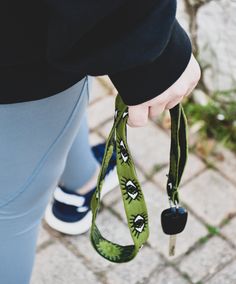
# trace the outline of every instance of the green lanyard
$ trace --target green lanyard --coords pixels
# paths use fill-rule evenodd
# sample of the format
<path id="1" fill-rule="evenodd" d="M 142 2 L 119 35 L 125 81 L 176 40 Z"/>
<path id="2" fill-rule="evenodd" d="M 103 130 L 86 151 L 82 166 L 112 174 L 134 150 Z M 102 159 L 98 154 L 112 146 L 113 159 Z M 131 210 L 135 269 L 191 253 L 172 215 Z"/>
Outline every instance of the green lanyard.
<path id="1" fill-rule="evenodd" d="M 105 150 L 100 171 L 97 182 L 97 187 L 91 201 L 92 219 L 92 223 L 90 231 L 90 240 L 94 248 L 101 256 L 110 261 L 118 263 L 130 261 L 134 258 L 147 240 L 149 236 L 148 213 L 142 189 L 137 177 L 136 171 L 127 142 L 127 130 L 126 125 L 128 117 L 128 106 L 124 104 L 121 96 L 117 93 L 115 104 L 115 109 L 114 122 L 106 143 Z M 106 171 L 113 152 L 116 151 L 116 164 L 120 187 L 128 225 L 133 241 L 133 245 L 121 245 L 110 241 L 103 237 L 95 223 L 96 218 L 100 207 L 100 197 Z M 175 205 L 179 204 L 178 188 L 184 169 L 187 157 L 187 137 L 186 133 L 187 123 L 182 106 L 179 104 L 170 110 L 171 120 L 171 137 L 170 160 L 170 164 L 167 185 L 167 193 L 169 197 L 169 201 Z"/>

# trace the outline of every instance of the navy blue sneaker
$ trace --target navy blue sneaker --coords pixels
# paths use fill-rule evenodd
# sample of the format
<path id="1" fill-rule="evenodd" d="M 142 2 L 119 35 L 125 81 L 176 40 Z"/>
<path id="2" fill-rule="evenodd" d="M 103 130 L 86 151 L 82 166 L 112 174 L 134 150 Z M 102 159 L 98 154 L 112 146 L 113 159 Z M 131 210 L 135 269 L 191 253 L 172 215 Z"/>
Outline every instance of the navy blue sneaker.
<path id="1" fill-rule="evenodd" d="M 65 188 L 64 186 L 58 185 L 54 192 L 53 199 L 48 205 L 45 212 L 44 218 L 47 224 L 52 228 L 60 232 L 70 235 L 76 235 L 81 234 L 89 230 L 91 226 L 92 218 L 92 212 L 90 207 L 90 203 L 92 196 L 96 189 L 96 186 L 89 191 L 85 194 L 80 194 L 76 192 L 72 192 Z M 101 198 L 117 186 L 119 182 L 116 170 L 116 154 L 114 150 L 106 172 L 101 194 Z M 101 165 L 105 149 L 105 144 L 104 142 L 91 147 L 95 157 L 100 164 Z"/>

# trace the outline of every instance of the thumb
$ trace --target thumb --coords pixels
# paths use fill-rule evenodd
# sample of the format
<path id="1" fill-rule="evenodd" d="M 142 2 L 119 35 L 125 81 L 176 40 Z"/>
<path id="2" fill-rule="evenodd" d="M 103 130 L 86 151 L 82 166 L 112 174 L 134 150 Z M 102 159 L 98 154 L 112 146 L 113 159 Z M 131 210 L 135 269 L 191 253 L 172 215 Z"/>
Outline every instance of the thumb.
<path id="1" fill-rule="evenodd" d="M 148 121 L 148 106 L 147 106 L 140 104 L 138 105 L 132 106 L 128 106 L 128 117 L 127 124 L 131 127 L 140 127 L 145 125 Z"/>

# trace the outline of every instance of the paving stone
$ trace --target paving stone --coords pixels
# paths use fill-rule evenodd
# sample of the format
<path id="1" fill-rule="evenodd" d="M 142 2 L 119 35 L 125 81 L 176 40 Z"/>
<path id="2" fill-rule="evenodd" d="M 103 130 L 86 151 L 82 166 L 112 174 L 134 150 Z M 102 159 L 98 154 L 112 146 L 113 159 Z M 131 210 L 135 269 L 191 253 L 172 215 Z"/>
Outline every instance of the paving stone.
<path id="1" fill-rule="evenodd" d="M 235 284 L 236 282 L 236 260 L 235 260 L 232 262 L 220 271 L 213 277 L 208 281 L 207 280 L 206 284 L 222 284 L 220 283 L 227 284 Z"/>
<path id="2" fill-rule="evenodd" d="M 140 168 L 144 173 L 149 174 L 152 170 L 155 165 L 164 164 L 168 163 L 169 159 L 170 139 L 168 135 L 161 129 L 155 125 L 155 123 L 149 120 L 147 124 L 143 127 L 131 127 L 127 124 L 127 138 L 130 151 L 134 161 Z M 103 136 L 107 137 L 110 131 L 113 123 L 109 121 L 99 130 Z"/>
<path id="3" fill-rule="evenodd" d="M 160 270 L 163 266 L 164 263 L 155 251 L 149 247 L 143 245 L 143 247 L 133 260 L 129 262 L 125 263 L 121 263 L 108 270 L 106 274 L 105 273 L 106 279 L 106 284 L 120 284 L 127 283 L 131 284 L 140 283 L 145 283 L 149 278 L 150 273 L 155 269 Z"/>
<path id="4" fill-rule="evenodd" d="M 235 173 L 236 165 L 236 155 L 232 152 L 219 144 L 217 144 L 216 147 L 216 153 L 219 154 L 215 157 L 211 156 L 209 156 L 209 161 L 211 161 L 216 168 L 220 171 L 227 177 L 232 180 L 236 185 L 236 177 Z M 218 155 L 218 159 L 217 157 Z"/>
<path id="5" fill-rule="evenodd" d="M 106 205 L 106 206 L 110 206 L 111 207 L 113 203 L 117 202 L 118 200 L 122 199 L 120 187 L 118 186 L 116 187 L 111 191 L 104 196 L 102 200 L 102 203 Z"/>
<path id="6" fill-rule="evenodd" d="M 151 281 L 147 283 L 150 284 L 188 284 L 189 282 L 180 275 L 171 267 L 167 267 L 165 268 L 164 268 L 160 271 L 155 272 L 151 277 L 150 280 Z"/>
<path id="7" fill-rule="evenodd" d="M 108 119 L 113 119 L 114 115 L 115 107 L 115 96 L 105 96 L 107 97 L 101 99 L 95 103 L 89 106 L 87 111 L 88 115 L 88 120 L 89 128 L 92 129 L 93 129 L 99 126 L 99 124 L 100 124 L 104 122 Z"/>
<path id="8" fill-rule="evenodd" d="M 230 223 L 228 223 L 221 229 L 221 233 L 224 235 L 236 246 L 236 237 L 235 239 L 236 233 L 236 218 L 233 218 L 233 219 L 228 222 Z"/>
<path id="9" fill-rule="evenodd" d="M 217 172 L 211 169 L 208 169 L 203 173 L 199 175 L 194 179 L 187 184 L 180 188 L 180 197 L 182 201 L 187 203 L 196 214 L 201 217 L 207 222 L 212 225 L 217 226 L 221 223 L 220 222 L 230 214 L 236 212 L 236 190 L 234 186 Z"/>
<path id="10" fill-rule="evenodd" d="M 105 142 L 105 140 L 96 133 L 95 132 L 91 132 L 89 135 L 89 142 L 91 146 L 93 146 L 100 143 Z"/>
<path id="11" fill-rule="evenodd" d="M 108 137 L 114 122 L 114 121 L 113 117 L 112 119 L 108 121 L 101 127 L 99 127 L 98 132 L 103 136 L 106 138 Z"/>
<path id="12" fill-rule="evenodd" d="M 97 100 L 106 96 L 110 93 L 110 89 L 108 88 L 103 84 L 101 82 L 97 77 L 90 76 L 89 94 L 89 104 L 91 104 L 95 102 Z"/>
<path id="13" fill-rule="evenodd" d="M 190 18 L 188 14 L 189 13 L 186 13 L 185 9 L 185 5 L 183 0 L 179 0 L 177 3 L 177 11 L 176 16 L 178 20 L 181 25 L 185 30 L 188 34 L 189 35 L 190 35 L 189 30 L 189 24 Z"/>
<path id="14" fill-rule="evenodd" d="M 177 238 L 175 256 L 169 256 L 168 254 L 169 236 L 165 234 L 162 230 L 160 219 L 161 217 L 161 212 L 165 209 L 169 207 L 167 195 L 163 193 L 163 191 L 151 182 L 146 182 L 142 188 L 144 195 L 148 211 L 149 219 L 149 230 L 150 232 L 148 242 L 156 251 L 160 252 L 170 261 L 174 261 L 181 255 L 188 251 L 190 247 L 194 245 L 198 240 L 200 238 L 207 235 L 208 231 L 189 211 L 188 215 L 188 220 L 184 231 L 179 234 Z M 123 219 L 126 223 L 126 218 L 124 209 L 122 201 L 118 201 L 113 207 L 114 209 Z"/>
<path id="15" fill-rule="evenodd" d="M 115 95 L 119 92 L 117 90 L 110 79 L 108 75 L 102 75 L 104 76 L 99 76 L 97 77 L 101 83 L 102 80 L 102 84 L 104 84 L 105 85 L 108 90 L 109 88 L 109 93 Z"/>
<path id="16" fill-rule="evenodd" d="M 96 278 L 94 274 L 83 264 L 80 258 L 78 258 L 74 255 L 60 243 L 56 241 L 56 243 L 49 246 L 37 254 L 33 271 L 32 275 L 31 284 L 63 284 L 68 283 L 72 284 L 83 283 L 89 283 L 93 284 L 96 283 L 100 283 Z"/>
<path id="17" fill-rule="evenodd" d="M 51 237 L 48 232 L 44 229 L 42 225 L 41 225 L 39 230 L 39 234 L 37 242 L 37 246 L 39 246 L 51 239 Z"/>
<path id="18" fill-rule="evenodd" d="M 188 181 L 201 171 L 206 167 L 205 165 L 198 157 L 191 153 L 189 153 L 188 158 L 184 172 L 181 180 L 181 184 L 182 184 Z M 159 184 L 159 185 L 165 189 L 166 189 L 167 178 L 166 174 L 168 174 L 169 166 L 165 167 L 156 173 L 153 177 L 153 180 Z"/>
<path id="19" fill-rule="evenodd" d="M 214 236 L 205 243 L 199 248 L 193 251 L 182 260 L 179 265 L 180 270 L 184 273 L 188 274 L 193 282 L 196 283 L 201 280 L 205 277 L 215 273 L 221 266 L 229 261 L 236 255 L 236 251 L 232 249 L 228 243 L 217 236 Z M 225 283 L 223 282 L 217 282 L 220 283 Z"/>
<path id="20" fill-rule="evenodd" d="M 106 210 L 100 210 L 96 219 L 96 223 L 102 235 L 109 240 L 113 241 L 122 245 L 133 244 L 128 228 L 115 216 L 109 210 L 104 208 Z M 89 236 L 89 232 L 83 235 L 75 236 L 67 236 L 66 239 L 74 245 L 75 245 L 77 249 L 86 259 L 91 268 L 95 271 L 107 271 L 111 267 L 116 265 L 116 263 L 111 262 L 100 256 L 92 246 L 90 242 Z"/>
<path id="21" fill-rule="evenodd" d="M 92 270 L 97 272 L 106 271 L 109 267 L 114 265 L 102 257 L 96 252 L 91 243 L 89 237 L 89 232 L 87 232 L 83 234 L 78 236 L 70 236 L 66 237 L 69 242 L 73 243 L 76 247 L 79 252 L 85 257 L 88 265 Z"/>
<path id="22" fill-rule="evenodd" d="M 146 181 L 146 177 L 144 175 L 141 170 L 138 169 L 140 168 L 134 167 L 136 168 L 137 176 L 139 182 L 142 183 L 145 181 Z"/>
<path id="23" fill-rule="evenodd" d="M 235 47 L 236 41 L 236 16 L 235 18 L 236 10 L 235 0 L 221 0 L 219 1 L 204 1 L 205 3 L 199 10 L 196 17 L 197 23 L 197 32 L 196 36 L 199 50 L 198 59 L 203 67 L 207 66 L 207 68 L 202 68 L 205 70 L 203 78 L 207 88 L 213 91 L 227 90 L 235 88 L 236 76 L 235 67 L 236 69 L 236 51 Z"/>

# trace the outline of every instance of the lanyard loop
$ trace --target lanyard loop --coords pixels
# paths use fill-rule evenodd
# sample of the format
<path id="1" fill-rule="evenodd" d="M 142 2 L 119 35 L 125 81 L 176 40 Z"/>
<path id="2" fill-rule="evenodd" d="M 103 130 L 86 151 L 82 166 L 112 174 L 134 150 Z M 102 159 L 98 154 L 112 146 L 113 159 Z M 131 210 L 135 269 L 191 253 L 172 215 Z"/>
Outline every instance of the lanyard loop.
<path id="1" fill-rule="evenodd" d="M 97 252 L 103 257 L 112 262 L 120 263 L 130 261 L 136 256 L 140 249 L 147 240 L 149 236 L 149 221 L 147 209 L 141 186 L 138 180 L 134 163 L 127 142 L 127 130 L 126 125 L 128 117 L 128 106 L 124 104 L 121 96 L 117 93 L 115 104 L 115 109 L 114 122 L 106 143 L 105 150 L 100 172 L 98 177 L 96 190 L 93 195 L 91 201 L 92 219 L 92 223 L 90 231 L 90 241 Z M 110 241 L 103 237 L 95 223 L 96 218 L 100 207 L 100 199 L 102 187 L 104 180 L 106 171 L 114 150 L 116 151 L 117 171 L 127 222 L 134 245 L 121 245 Z M 186 119 L 181 105 L 178 105 L 170 110 L 171 118 L 171 139 L 170 162 L 170 167 L 167 184 L 169 198 L 174 202 L 179 202 L 178 195 L 178 187 L 185 165 L 187 157 L 186 124 Z"/>
<path id="2" fill-rule="evenodd" d="M 183 108 L 181 104 L 177 104 L 176 106 L 170 109 L 171 123 L 171 144 L 170 149 L 169 170 L 167 184 L 167 193 L 169 197 L 170 201 L 177 205 L 179 204 L 179 198 L 178 189 L 185 167 L 188 156 L 187 121 Z"/>

